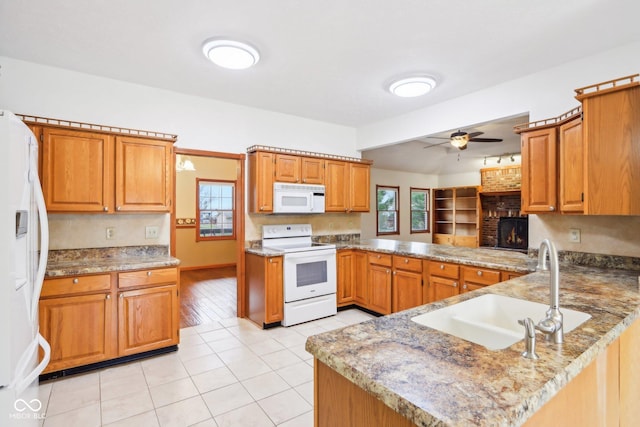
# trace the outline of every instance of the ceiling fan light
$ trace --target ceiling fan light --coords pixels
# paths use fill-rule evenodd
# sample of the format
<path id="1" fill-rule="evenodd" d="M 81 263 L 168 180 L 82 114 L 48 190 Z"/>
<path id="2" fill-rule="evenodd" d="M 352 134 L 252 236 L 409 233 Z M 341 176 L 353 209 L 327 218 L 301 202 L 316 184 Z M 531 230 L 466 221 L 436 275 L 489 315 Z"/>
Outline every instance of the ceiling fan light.
<path id="1" fill-rule="evenodd" d="M 450 141 L 451 145 L 461 150 L 463 150 L 467 148 L 467 144 L 469 140 L 469 135 L 465 132 L 458 131 L 451 134 L 451 138 Z"/>
<path id="2" fill-rule="evenodd" d="M 237 70 L 246 69 L 258 63 L 260 56 L 258 50 L 248 44 L 237 41 L 221 39 L 213 39 L 205 42 L 202 47 L 203 53 L 208 59 L 218 66 L 229 69 Z"/>
<path id="3" fill-rule="evenodd" d="M 389 91 L 393 94 L 400 97 L 415 97 L 424 95 L 432 90 L 436 85 L 435 79 L 428 77 L 411 77 L 398 80 L 392 83 L 389 87 Z"/>

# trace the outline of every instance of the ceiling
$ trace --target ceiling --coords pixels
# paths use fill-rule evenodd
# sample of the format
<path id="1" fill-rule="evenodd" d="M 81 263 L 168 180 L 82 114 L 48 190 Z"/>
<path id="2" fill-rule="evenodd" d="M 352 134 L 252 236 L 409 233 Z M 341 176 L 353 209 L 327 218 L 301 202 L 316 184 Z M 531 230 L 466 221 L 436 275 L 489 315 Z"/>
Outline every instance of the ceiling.
<path id="1" fill-rule="evenodd" d="M 459 129 L 454 129 L 424 137 L 362 152 L 362 158 L 373 160 L 376 168 L 427 174 L 444 175 L 471 172 L 475 172 L 484 167 L 493 167 L 511 164 L 513 154 L 513 163 L 520 163 L 520 137 L 512 130 L 515 125 L 529 122 L 528 115 L 523 115 L 500 119 L 487 123 L 466 127 L 462 130 L 468 133 L 483 132 L 480 138 L 493 138 L 504 139 L 500 142 L 479 142 L 469 141 L 465 150 L 460 150 L 452 146 L 449 141 L 451 133 Z"/>
<path id="2" fill-rule="evenodd" d="M 0 55 L 219 100 L 355 127 L 395 116 L 639 39 L 640 27 L 636 22 L 640 6 L 637 0 L 548 0 L 526 1 L 500 0 L 347 0 L 306 1 L 294 0 L 198 0 L 22 1 L 0 0 Z M 222 35 L 248 41 L 261 51 L 261 60 L 255 68 L 242 71 L 223 70 L 206 61 L 200 50 L 204 39 Z M 440 84 L 427 96 L 412 99 L 392 97 L 385 88 L 392 79 L 417 72 L 431 74 Z"/>

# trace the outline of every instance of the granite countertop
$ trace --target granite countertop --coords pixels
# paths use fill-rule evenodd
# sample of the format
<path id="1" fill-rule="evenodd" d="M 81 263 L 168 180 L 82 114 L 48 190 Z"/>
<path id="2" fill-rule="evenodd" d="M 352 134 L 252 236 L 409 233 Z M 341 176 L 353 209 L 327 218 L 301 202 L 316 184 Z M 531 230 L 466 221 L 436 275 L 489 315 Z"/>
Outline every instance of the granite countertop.
<path id="1" fill-rule="evenodd" d="M 521 273 L 528 273 L 535 267 L 535 263 L 531 264 L 530 259 L 527 254 L 513 251 L 478 248 L 469 248 L 427 243 L 380 239 L 365 239 L 359 240 L 339 241 L 335 243 L 337 249 L 354 249 L 392 254 L 446 262 L 453 262 L 464 265 L 496 269 Z M 246 247 L 246 252 L 262 256 L 281 256 L 284 252 L 258 247 Z"/>
<path id="2" fill-rule="evenodd" d="M 90 274 L 97 274 L 118 271 L 124 271 L 177 266 L 180 262 L 177 258 L 171 257 L 167 246 L 131 246 L 129 247 L 101 248 L 59 250 L 50 250 L 45 274 L 45 278 Z"/>
<path id="3" fill-rule="evenodd" d="M 535 361 L 521 357 L 524 346 L 523 339 L 505 350 L 493 351 L 447 334 L 416 324 L 412 317 L 488 293 L 497 294 L 549 304 L 549 272 L 536 272 L 479 290 L 308 338 L 305 348 L 319 360 L 415 423 L 420 426 L 453 425 L 520 425 L 541 407 L 614 341 L 633 322 L 640 317 L 640 295 L 638 271 L 609 270 L 562 265 L 560 269 L 560 306 L 589 313 L 592 317 L 576 329 L 566 334 L 564 344 L 558 345 L 537 339 L 537 350 L 540 359 Z"/>

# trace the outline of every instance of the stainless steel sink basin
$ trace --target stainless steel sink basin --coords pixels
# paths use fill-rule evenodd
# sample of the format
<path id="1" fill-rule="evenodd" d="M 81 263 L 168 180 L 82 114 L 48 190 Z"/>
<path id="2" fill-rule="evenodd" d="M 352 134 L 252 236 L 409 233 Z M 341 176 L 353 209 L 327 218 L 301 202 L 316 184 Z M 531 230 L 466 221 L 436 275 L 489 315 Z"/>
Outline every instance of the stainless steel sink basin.
<path id="1" fill-rule="evenodd" d="M 529 317 L 537 322 L 545 317 L 548 305 L 495 294 L 486 294 L 481 296 L 450 306 L 414 317 L 411 320 L 417 323 L 458 337 L 483 346 L 491 350 L 504 349 L 524 338 L 524 329 L 516 321 Z M 565 334 L 571 331 L 590 318 L 589 314 L 561 307 Z"/>

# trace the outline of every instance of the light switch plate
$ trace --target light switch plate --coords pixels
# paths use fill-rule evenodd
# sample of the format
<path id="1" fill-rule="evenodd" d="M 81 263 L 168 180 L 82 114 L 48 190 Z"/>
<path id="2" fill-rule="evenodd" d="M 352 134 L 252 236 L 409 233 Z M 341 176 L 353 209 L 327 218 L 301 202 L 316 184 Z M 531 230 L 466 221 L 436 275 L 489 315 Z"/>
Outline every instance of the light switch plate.
<path id="1" fill-rule="evenodd" d="M 581 241 L 581 230 L 579 229 L 569 229 L 569 242 L 576 243 L 580 243 Z"/>

